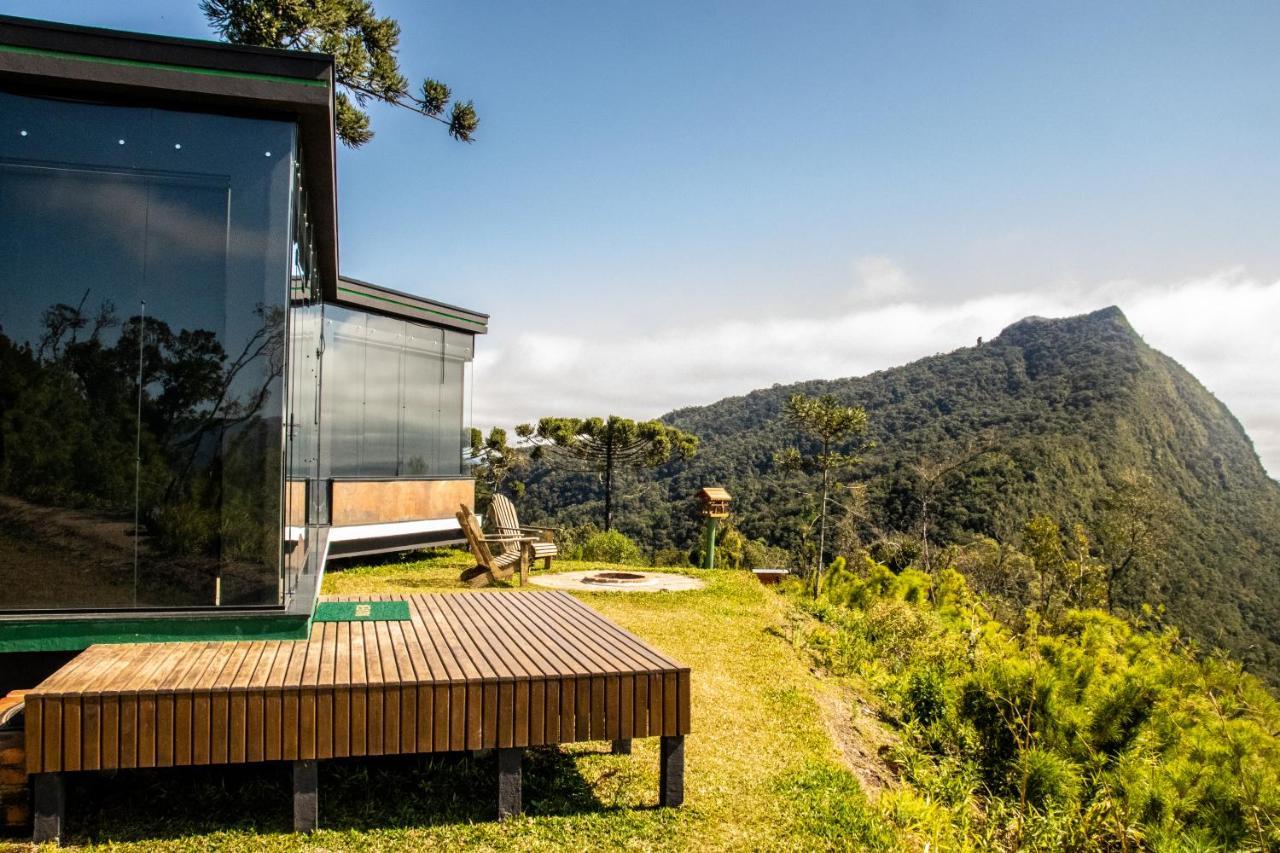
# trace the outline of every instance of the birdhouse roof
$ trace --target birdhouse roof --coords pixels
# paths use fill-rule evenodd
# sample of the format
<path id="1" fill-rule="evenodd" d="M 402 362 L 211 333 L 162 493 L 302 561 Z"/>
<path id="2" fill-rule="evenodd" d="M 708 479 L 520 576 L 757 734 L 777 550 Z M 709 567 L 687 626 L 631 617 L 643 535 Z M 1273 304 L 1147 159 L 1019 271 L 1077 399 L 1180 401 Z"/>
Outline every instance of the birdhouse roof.
<path id="1" fill-rule="evenodd" d="M 700 499 L 711 501 L 727 501 L 731 500 L 731 496 L 724 488 L 716 487 L 704 487 L 698 492 Z"/>

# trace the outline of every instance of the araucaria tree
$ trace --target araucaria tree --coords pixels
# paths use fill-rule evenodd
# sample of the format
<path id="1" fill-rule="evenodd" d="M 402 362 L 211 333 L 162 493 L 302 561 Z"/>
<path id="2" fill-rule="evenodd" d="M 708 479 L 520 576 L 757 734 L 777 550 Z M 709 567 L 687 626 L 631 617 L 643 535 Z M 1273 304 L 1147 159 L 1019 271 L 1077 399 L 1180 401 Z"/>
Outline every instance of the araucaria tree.
<path id="1" fill-rule="evenodd" d="M 371 100 L 404 108 L 441 122 L 454 139 L 471 142 L 479 122 L 472 101 L 454 100 L 448 85 L 427 77 L 415 91 L 401 72 L 396 56 L 400 34 L 399 24 L 391 17 L 378 17 L 371 0 L 200 0 L 201 10 L 222 39 L 235 44 L 323 52 L 335 56 L 335 81 L 342 90 L 336 94 L 336 121 L 338 137 L 349 147 L 359 147 L 374 137 L 365 108 Z"/>
<path id="2" fill-rule="evenodd" d="M 487 505 L 493 494 L 500 493 L 512 477 L 528 466 L 528 458 L 524 450 L 508 444 L 506 430 L 494 426 L 486 436 L 479 428 L 471 428 L 468 456 L 475 466 L 473 470 L 477 487 L 477 505 Z M 510 486 L 517 496 L 523 493 L 524 484 L 518 480 L 512 480 Z"/>
<path id="3" fill-rule="evenodd" d="M 822 567 L 825 563 L 826 532 L 833 483 L 840 472 L 856 465 L 861 460 L 857 453 L 868 446 L 861 438 L 867 430 L 867 416 L 864 408 L 844 405 L 831 394 L 813 398 L 796 393 L 788 399 L 784 407 L 784 419 L 810 441 L 810 452 L 804 453 L 796 446 L 777 453 L 775 462 L 785 470 L 801 470 L 807 473 L 820 475 L 819 524 L 819 541 L 814 589 L 820 588 Z M 857 446 L 853 453 L 848 446 L 856 441 Z"/>
<path id="4" fill-rule="evenodd" d="M 656 420 L 641 422 L 610 415 L 607 420 L 596 417 L 584 419 L 550 417 L 542 418 L 536 425 L 524 424 L 516 428 L 517 435 L 534 446 L 531 454 L 534 459 L 550 458 L 598 475 L 601 479 L 604 491 L 604 530 L 612 530 L 613 512 L 613 492 L 617 476 L 622 470 L 655 467 L 674 457 L 689 458 L 697 452 L 698 438 Z"/>

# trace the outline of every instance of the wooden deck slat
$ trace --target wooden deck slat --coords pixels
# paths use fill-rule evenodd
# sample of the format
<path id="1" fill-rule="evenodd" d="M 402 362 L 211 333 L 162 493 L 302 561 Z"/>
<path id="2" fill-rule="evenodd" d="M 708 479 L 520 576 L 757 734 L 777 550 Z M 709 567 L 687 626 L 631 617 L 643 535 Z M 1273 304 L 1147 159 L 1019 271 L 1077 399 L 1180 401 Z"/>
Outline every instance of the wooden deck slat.
<path id="1" fill-rule="evenodd" d="M 492 623 L 470 605 L 481 605 L 476 596 L 450 596 L 444 599 L 457 623 L 469 627 L 468 635 L 477 652 L 497 675 L 497 684 L 485 684 L 484 736 L 483 740 L 486 747 L 507 748 L 517 745 L 527 745 L 527 717 L 524 726 L 526 744 L 516 744 L 515 714 L 517 679 L 525 679 L 527 672 L 517 660 L 518 652 L 516 648 L 507 646 L 492 634 Z M 524 706 L 527 715 L 527 679 L 524 688 Z"/>
<path id="2" fill-rule="evenodd" d="M 351 755 L 351 664 L 349 652 L 351 639 L 350 623 L 335 623 L 336 632 L 333 683 L 333 757 L 345 757 Z M 341 654 L 336 653 L 338 649 L 342 650 Z"/>
<path id="3" fill-rule="evenodd" d="M 690 671 L 564 593 L 548 591 L 408 595 L 408 621 L 315 622 L 308 640 L 148 644 L 90 647 L 27 695 L 28 767 L 33 771 L 88 770 L 192 764 L 222 764 L 537 745 L 586 740 L 616 740 L 688 733 L 690 726 Z M 340 597 L 347 601 L 387 601 L 395 596 Z"/>

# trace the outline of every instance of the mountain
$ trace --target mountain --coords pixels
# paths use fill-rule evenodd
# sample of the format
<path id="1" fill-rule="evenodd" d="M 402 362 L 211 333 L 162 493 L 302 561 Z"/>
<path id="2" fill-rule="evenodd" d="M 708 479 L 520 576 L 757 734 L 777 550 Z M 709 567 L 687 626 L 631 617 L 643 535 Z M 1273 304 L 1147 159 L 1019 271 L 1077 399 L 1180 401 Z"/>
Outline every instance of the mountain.
<path id="1" fill-rule="evenodd" d="M 701 437 L 699 455 L 640 478 L 623 504 L 624 530 L 652 547 L 693 544 L 698 523 L 689 498 L 703 485 L 724 485 L 734 496 L 734 522 L 745 536 L 783 545 L 795 537 L 805 509 L 794 485 L 774 471 L 773 454 L 798 440 L 780 416 L 790 394 L 831 394 L 846 404 L 864 406 L 869 416 L 869 437 L 874 443 L 852 477 L 868 486 L 869 504 L 863 537 L 885 531 L 920 532 L 920 461 L 942 462 L 979 443 L 993 447 L 939 487 L 930 521 L 938 542 L 958 542 L 979 534 L 1012 543 L 1031 516 L 1045 512 L 1062 522 L 1097 527 L 1108 496 L 1134 473 L 1143 478 L 1163 521 L 1158 564 L 1145 588 L 1131 593 L 1131 608 L 1144 601 L 1165 606 L 1168 619 L 1206 647 L 1223 647 L 1258 673 L 1280 683 L 1280 484 L 1268 476 L 1244 430 L 1227 408 L 1177 362 L 1146 345 L 1118 308 L 1065 319 L 1025 318 L 988 342 L 857 378 L 778 386 L 670 413 L 663 420 Z M 526 503 L 566 522 L 585 521 L 598 502 L 598 486 L 585 478 L 544 471 L 531 476 Z"/>

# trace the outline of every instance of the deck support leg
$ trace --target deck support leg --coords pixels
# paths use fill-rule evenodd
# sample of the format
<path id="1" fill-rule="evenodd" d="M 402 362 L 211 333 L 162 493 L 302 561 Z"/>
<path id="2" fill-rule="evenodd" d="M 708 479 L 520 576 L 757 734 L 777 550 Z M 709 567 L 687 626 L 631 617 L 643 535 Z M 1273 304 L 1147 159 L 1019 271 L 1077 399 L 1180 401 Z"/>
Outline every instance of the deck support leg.
<path id="1" fill-rule="evenodd" d="M 308 833 L 317 829 L 319 816 L 318 799 L 318 763 L 314 760 L 301 760 L 292 762 L 293 788 L 293 809 L 294 833 Z"/>
<path id="2" fill-rule="evenodd" d="M 683 804 L 684 796 L 684 735 L 664 736 L 660 738 L 660 780 L 659 803 L 661 807 L 677 807 Z"/>
<path id="3" fill-rule="evenodd" d="M 65 820 L 65 785 L 63 773 L 53 772 L 35 774 L 31 776 L 34 798 L 33 843 L 37 844 L 48 843 L 61 844 Z"/>
<path id="4" fill-rule="evenodd" d="M 522 775 L 521 764 L 524 750 L 517 748 L 500 748 L 496 750 L 498 763 L 498 819 L 502 820 L 520 815 L 522 809 Z"/>
<path id="5" fill-rule="evenodd" d="M 631 739 L 620 739 L 612 742 L 611 750 L 611 754 L 616 755 L 630 755 L 632 752 L 632 746 Z"/>

